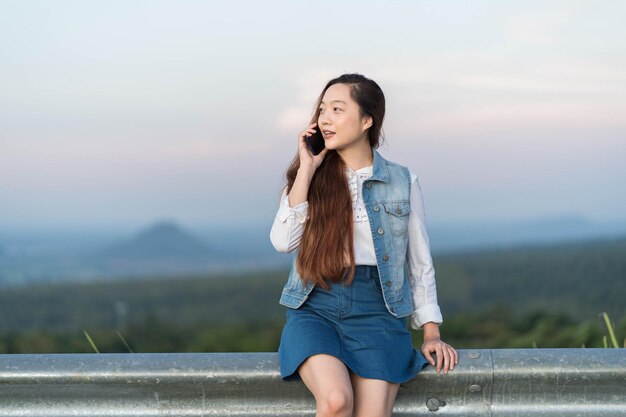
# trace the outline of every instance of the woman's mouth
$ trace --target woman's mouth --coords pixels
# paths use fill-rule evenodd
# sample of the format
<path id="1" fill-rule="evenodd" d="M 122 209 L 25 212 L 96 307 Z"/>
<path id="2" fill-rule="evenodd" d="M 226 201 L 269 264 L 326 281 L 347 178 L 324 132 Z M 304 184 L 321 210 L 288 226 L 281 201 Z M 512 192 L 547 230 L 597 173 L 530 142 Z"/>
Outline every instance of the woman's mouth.
<path id="1" fill-rule="evenodd" d="M 335 132 L 329 131 L 323 131 L 324 137 L 325 138 L 327 139 L 331 137 L 335 134 Z"/>

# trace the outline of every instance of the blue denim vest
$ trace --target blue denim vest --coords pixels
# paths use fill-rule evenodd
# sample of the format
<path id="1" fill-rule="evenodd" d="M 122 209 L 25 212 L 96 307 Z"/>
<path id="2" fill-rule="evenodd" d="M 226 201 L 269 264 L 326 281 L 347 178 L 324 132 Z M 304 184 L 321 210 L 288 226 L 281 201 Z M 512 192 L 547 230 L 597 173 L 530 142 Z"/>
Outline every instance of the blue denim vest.
<path id="1" fill-rule="evenodd" d="M 384 159 L 373 147 L 373 175 L 364 181 L 362 193 L 372 233 L 378 272 L 385 304 L 390 314 L 399 318 L 412 315 L 414 308 L 409 280 L 409 270 L 406 261 L 408 242 L 408 221 L 410 210 L 410 200 L 411 180 L 409 171 L 406 167 Z M 298 249 L 293 252 L 293 258 L 290 273 L 281 295 L 279 303 L 287 307 L 300 308 L 315 285 L 309 281 L 305 287 L 296 268 L 296 260 L 300 249 Z"/>

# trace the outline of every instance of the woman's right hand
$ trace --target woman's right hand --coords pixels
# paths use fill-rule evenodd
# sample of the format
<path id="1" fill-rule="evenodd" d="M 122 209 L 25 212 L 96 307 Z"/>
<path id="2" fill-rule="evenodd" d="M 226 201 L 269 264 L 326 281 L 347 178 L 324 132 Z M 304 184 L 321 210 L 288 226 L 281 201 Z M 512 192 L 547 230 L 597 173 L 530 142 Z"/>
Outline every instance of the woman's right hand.
<path id="1" fill-rule="evenodd" d="M 319 167 L 323 160 L 328 150 L 329 149 L 325 148 L 317 155 L 313 155 L 310 151 L 305 140 L 305 137 L 310 136 L 315 133 L 315 129 L 313 127 L 317 125 L 317 123 L 312 123 L 308 128 L 301 132 L 300 132 L 298 136 L 299 140 L 299 149 L 300 167 L 306 167 L 314 171 Z"/>

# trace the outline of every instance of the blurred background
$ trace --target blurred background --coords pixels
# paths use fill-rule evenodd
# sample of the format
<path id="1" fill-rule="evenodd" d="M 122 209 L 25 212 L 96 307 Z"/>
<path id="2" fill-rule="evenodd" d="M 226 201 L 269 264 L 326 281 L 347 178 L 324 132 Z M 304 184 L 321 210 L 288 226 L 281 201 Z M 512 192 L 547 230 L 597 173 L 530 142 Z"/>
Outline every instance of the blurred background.
<path id="1" fill-rule="evenodd" d="M 441 337 L 457 347 L 564 347 L 603 346 L 608 327 L 601 313 L 607 312 L 622 341 L 626 333 L 626 116 L 626 27 L 622 24 L 626 3 L 610 1 L 452 1 L 344 2 L 63 1 L 0 1 L 0 313 L 0 353 L 91 352 L 162 351 L 277 351 L 285 310 L 277 303 L 293 256 L 276 252 L 268 240 L 286 170 L 297 150 L 297 134 L 308 124 L 316 99 L 327 81 L 345 72 L 359 72 L 375 80 L 386 94 L 387 106 L 381 155 L 407 166 L 420 177 L 442 313 Z M 422 332 L 412 332 L 418 346 Z"/>

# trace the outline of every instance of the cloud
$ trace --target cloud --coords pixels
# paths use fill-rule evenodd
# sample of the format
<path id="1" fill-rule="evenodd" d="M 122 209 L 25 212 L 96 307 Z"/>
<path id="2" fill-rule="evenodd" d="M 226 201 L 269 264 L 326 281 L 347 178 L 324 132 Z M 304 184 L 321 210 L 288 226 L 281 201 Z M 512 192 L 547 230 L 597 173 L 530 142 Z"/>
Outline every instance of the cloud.
<path id="1" fill-rule="evenodd" d="M 613 128 L 622 129 L 626 128 L 626 121 L 620 116 L 623 112 L 623 107 L 609 104 L 600 107 L 585 103 L 556 102 L 547 100 L 527 103 L 515 102 L 507 103 L 495 102 L 476 105 L 470 108 L 462 107 L 440 111 L 425 112 L 414 119 L 411 130 L 415 133 L 454 136 L 461 138 L 466 135 L 483 131 L 494 131 L 499 130 L 504 134 L 510 130 L 532 131 L 542 128 L 595 128 L 602 129 Z M 410 132 L 408 124 L 405 128 Z"/>
<path id="2" fill-rule="evenodd" d="M 314 106 L 317 99 L 327 82 L 347 71 L 341 71 L 336 68 L 321 66 L 314 66 L 301 73 L 297 74 L 294 78 L 293 82 L 295 90 L 294 94 L 296 103 L 283 109 L 278 115 L 276 122 L 276 127 L 279 131 L 292 134 L 302 131 L 312 116 L 314 111 Z"/>
<path id="3" fill-rule="evenodd" d="M 311 116 L 311 110 L 303 106 L 294 106 L 283 109 L 279 114 L 276 123 L 276 127 L 279 131 L 287 133 L 292 133 L 296 134 L 304 129 Z"/>
<path id="4" fill-rule="evenodd" d="M 513 40 L 523 44 L 535 46 L 546 46 L 554 44 L 559 41 L 560 35 L 565 25 L 573 21 L 576 14 L 574 1 L 569 1 L 561 3 L 561 7 L 550 9 L 539 9 L 519 12 L 506 23 L 505 30 L 505 34 Z"/>

